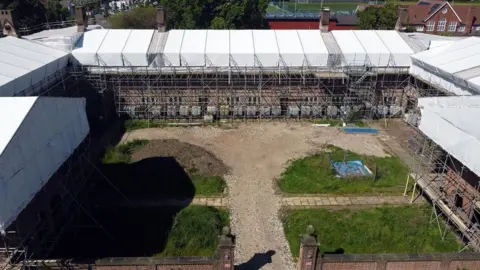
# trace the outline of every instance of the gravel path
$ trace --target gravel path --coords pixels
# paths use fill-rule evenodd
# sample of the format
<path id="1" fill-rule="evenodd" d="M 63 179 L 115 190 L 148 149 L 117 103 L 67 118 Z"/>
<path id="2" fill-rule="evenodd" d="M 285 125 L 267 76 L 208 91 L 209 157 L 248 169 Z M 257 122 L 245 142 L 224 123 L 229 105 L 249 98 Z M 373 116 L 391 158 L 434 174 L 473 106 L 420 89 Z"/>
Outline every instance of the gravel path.
<path id="1" fill-rule="evenodd" d="M 226 129 L 210 127 L 172 128 L 138 130 L 125 134 L 124 140 L 137 139 L 176 139 L 203 147 L 214 154 L 231 168 L 230 173 L 225 176 L 228 187 L 228 205 L 230 209 L 232 231 L 236 236 L 235 260 L 237 264 L 247 267 L 253 256 L 273 251 L 272 263 L 265 265 L 261 269 L 290 270 L 295 268 L 279 216 L 279 211 L 282 204 L 280 196 L 275 193 L 274 186 L 274 179 L 280 175 L 290 160 L 299 158 L 319 149 L 325 143 L 331 144 L 363 154 L 377 155 L 382 156 L 386 155 L 374 136 L 357 134 L 351 135 L 344 134 L 335 128 L 317 128 L 305 123 L 300 124 L 274 123 L 251 123 L 242 125 L 234 129 Z"/>

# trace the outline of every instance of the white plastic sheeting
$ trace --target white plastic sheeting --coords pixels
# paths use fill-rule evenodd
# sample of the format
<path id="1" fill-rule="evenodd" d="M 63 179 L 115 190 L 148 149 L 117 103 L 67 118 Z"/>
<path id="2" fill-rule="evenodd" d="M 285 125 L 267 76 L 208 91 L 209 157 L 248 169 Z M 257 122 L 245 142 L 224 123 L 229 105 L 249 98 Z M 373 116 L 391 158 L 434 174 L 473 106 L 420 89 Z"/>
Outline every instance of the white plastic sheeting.
<path id="1" fill-rule="evenodd" d="M 72 51 L 72 55 L 81 65 L 92 66 L 96 66 L 99 64 L 97 56 L 97 52 L 101 45 L 109 30 L 99 29 L 97 30 L 89 31 L 84 33 L 84 34 L 77 43 Z"/>
<path id="2" fill-rule="evenodd" d="M 229 55 L 230 51 L 230 30 L 219 30 L 217 31 L 208 31 L 206 46 L 205 51 L 205 55 L 207 63 L 207 66 L 222 67 L 229 67 L 230 57 Z"/>
<path id="3" fill-rule="evenodd" d="M 0 199 L 0 231 L 5 230 L 16 218 L 22 210 L 86 137 L 89 131 L 84 99 L 74 98 L 27 97 L 2 97 L 0 101 L 0 121 L 2 125 L 0 132 Z"/>
<path id="4" fill-rule="evenodd" d="M 367 54 L 369 59 L 370 63 L 374 66 L 384 67 L 389 65 L 390 52 L 381 39 L 375 31 L 353 31 L 355 35 L 362 45 L 363 48 Z"/>
<path id="5" fill-rule="evenodd" d="M 433 85 L 437 85 L 448 91 L 458 95 L 467 95 L 480 93 L 480 38 L 473 37 L 450 43 L 425 51 L 412 55 L 412 66 L 410 69 L 410 73 Z"/>
<path id="6" fill-rule="evenodd" d="M 399 33 L 395 31 L 380 30 L 375 32 L 380 38 L 383 43 L 387 47 L 391 54 L 391 60 L 388 66 L 404 67 L 408 67 L 411 65 L 411 61 L 410 56 L 415 53 L 412 49 L 399 34 Z"/>
<path id="7" fill-rule="evenodd" d="M 279 50 L 277 40 L 275 35 L 275 31 L 265 30 L 252 30 L 256 61 L 255 66 L 270 67 L 274 67 L 278 66 L 279 62 Z"/>
<path id="8" fill-rule="evenodd" d="M 154 35 L 155 30 L 131 30 L 129 37 L 124 46 L 122 51 L 123 61 L 124 66 L 149 66 L 148 57 L 148 51 Z"/>
<path id="9" fill-rule="evenodd" d="M 154 30 L 141 30 L 119 29 L 110 30 L 100 29 L 86 32 L 76 45 L 72 53 L 73 57 L 82 65 L 91 66 L 106 66 L 110 67 L 133 66 L 149 66 L 148 54 L 150 45 L 154 34 Z"/>
<path id="10" fill-rule="evenodd" d="M 480 151 L 480 125 L 477 124 L 480 117 L 480 96 L 464 96 L 462 97 L 445 97 L 423 98 L 418 98 L 418 104 L 421 110 L 421 120 L 419 128 L 422 132 L 477 175 L 480 176 L 480 157 L 478 154 Z"/>
<path id="11" fill-rule="evenodd" d="M 100 66 L 123 66 L 122 52 L 125 45 L 129 37 L 132 30 L 109 30 L 97 52 L 96 51 L 98 58 Z"/>
<path id="12" fill-rule="evenodd" d="M 300 38 L 302 46 L 308 66 L 324 67 L 327 66 L 329 53 L 325 44 L 322 38 L 320 31 L 316 30 L 296 30 Z"/>
<path id="13" fill-rule="evenodd" d="M 231 59 L 230 66 L 235 67 L 254 67 L 255 63 L 255 50 L 253 40 L 253 35 L 252 30 L 238 30 L 234 31 L 230 31 L 230 51 Z"/>
<path id="14" fill-rule="evenodd" d="M 366 62 L 367 54 L 365 50 L 360 42 L 357 38 L 353 31 L 347 30 L 337 30 L 331 32 L 342 52 L 347 65 L 356 65 L 354 66 L 362 65 Z"/>
<path id="15" fill-rule="evenodd" d="M 305 56 L 303 48 L 297 30 L 275 30 L 275 33 L 282 62 L 287 66 L 300 67 L 304 65 L 304 60 Z"/>
<path id="16" fill-rule="evenodd" d="M 180 54 L 181 54 L 181 66 L 200 67 L 205 66 L 205 53 L 207 34 L 207 30 L 189 30 L 184 33 Z"/>
<path id="17" fill-rule="evenodd" d="M 0 96 L 13 96 L 25 90 L 31 86 L 38 84 L 64 67 L 68 64 L 68 53 L 50 48 L 30 41 L 11 37 L 0 38 L 0 75 L 3 79 L 0 82 Z"/>
<path id="18" fill-rule="evenodd" d="M 181 56 L 180 54 L 183 40 L 184 36 L 185 30 L 169 30 L 167 38 L 166 43 L 163 50 L 163 59 L 164 59 L 166 63 L 164 64 L 167 66 L 178 66 L 182 65 L 180 60 Z"/>

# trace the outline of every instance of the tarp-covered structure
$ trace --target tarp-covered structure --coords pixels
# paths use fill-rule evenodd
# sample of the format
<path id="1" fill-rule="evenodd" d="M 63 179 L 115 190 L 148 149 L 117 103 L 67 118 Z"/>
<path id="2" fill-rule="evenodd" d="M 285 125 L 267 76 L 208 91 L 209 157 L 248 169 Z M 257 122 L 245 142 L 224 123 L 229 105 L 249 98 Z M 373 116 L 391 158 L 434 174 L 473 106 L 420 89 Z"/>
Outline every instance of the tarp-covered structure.
<path id="1" fill-rule="evenodd" d="M 79 64 L 87 66 L 105 66 L 109 67 L 136 66 L 149 66 L 148 54 L 150 45 L 154 35 L 155 30 L 111 29 L 113 30 L 101 29 L 86 31 L 79 40 L 72 51 L 72 56 L 77 60 Z"/>
<path id="2" fill-rule="evenodd" d="M 444 44 L 423 52 L 418 53 L 411 56 L 412 60 L 412 64 L 410 68 L 410 74 L 421 79 L 430 85 L 434 86 L 455 95 L 476 95 L 480 94 L 480 38 L 475 37 L 471 37 L 457 41 Z"/>
<path id="3" fill-rule="evenodd" d="M 0 132 L 0 231 L 4 230 L 15 220 L 18 215 L 57 170 L 69 157 L 85 138 L 89 132 L 89 125 L 87 120 L 85 99 L 77 98 L 31 97 L 0 97 L 0 122 L 2 126 Z"/>
<path id="4" fill-rule="evenodd" d="M 480 118 L 480 96 L 450 96 L 448 97 L 437 97 L 419 98 L 418 103 L 421 113 L 421 120 L 419 125 L 419 129 L 434 142 L 459 161 L 477 175 L 480 176 L 480 156 L 477 154 L 480 153 L 480 125 L 477 123 Z"/>
<path id="5" fill-rule="evenodd" d="M 69 53 L 38 44 L 27 40 L 10 37 L 0 38 L 0 96 L 14 96 L 31 87 L 43 83 L 46 79 L 67 66 L 69 57 Z"/>
<path id="6" fill-rule="evenodd" d="M 73 57 L 82 65 L 89 66 L 119 67 L 126 66 L 152 66 L 153 59 L 149 56 L 154 55 L 156 67 L 176 67 L 195 68 L 210 67 L 231 69 L 260 68 L 331 68 L 332 64 L 338 61 L 329 61 L 330 58 L 342 59 L 343 65 L 355 65 L 360 66 L 367 65 L 375 67 L 400 67 L 407 68 L 410 64 L 410 56 L 414 52 L 397 31 L 385 31 L 363 30 L 354 31 L 346 30 L 323 33 L 318 30 L 171 30 L 159 39 L 152 38 L 153 33 L 146 30 L 95 30 L 85 33 L 72 52 Z M 126 53 L 127 48 L 135 48 L 135 52 Z M 328 48 L 339 47 L 338 51 Z M 134 33 L 138 37 L 133 38 Z"/>

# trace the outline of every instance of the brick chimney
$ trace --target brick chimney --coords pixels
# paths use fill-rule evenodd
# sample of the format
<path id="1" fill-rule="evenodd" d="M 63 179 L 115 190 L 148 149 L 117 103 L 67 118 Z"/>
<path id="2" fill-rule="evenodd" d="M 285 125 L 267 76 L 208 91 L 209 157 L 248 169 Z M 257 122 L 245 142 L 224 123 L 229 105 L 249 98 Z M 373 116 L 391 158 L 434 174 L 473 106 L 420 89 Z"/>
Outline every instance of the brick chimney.
<path id="1" fill-rule="evenodd" d="M 398 10 L 398 18 L 396 22 L 395 29 L 395 30 L 399 31 L 404 25 L 408 25 L 408 8 L 402 7 L 401 6 Z"/>
<path id="2" fill-rule="evenodd" d="M 0 10 L 0 31 L 1 29 L 3 35 L 6 36 L 20 37 L 20 36 L 17 32 L 14 23 L 14 15 L 12 11 L 10 10 Z"/>
<path id="3" fill-rule="evenodd" d="M 82 6 L 75 6 L 75 19 L 77 26 L 77 31 L 80 32 L 85 32 L 87 29 L 88 19 L 87 21 L 86 11 L 84 7 Z"/>
<path id="4" fill-rule="evenodd" d="M 158 32 L 165 32 L 166 28 L 166 13 L 164 8 L 163 7 L 159 7 L 158 9 L 157 7 L 156 20 L 157 25 L 158 29 Z"/>
<path id="5" fill-rule="evenodd" d="M 323 8 L 323 9 L 320 14 L 320 24 L 319 24 L 321 32 L 328 32 L 328 26 L 330 18 L 330 9 L 328 8 Z"/>

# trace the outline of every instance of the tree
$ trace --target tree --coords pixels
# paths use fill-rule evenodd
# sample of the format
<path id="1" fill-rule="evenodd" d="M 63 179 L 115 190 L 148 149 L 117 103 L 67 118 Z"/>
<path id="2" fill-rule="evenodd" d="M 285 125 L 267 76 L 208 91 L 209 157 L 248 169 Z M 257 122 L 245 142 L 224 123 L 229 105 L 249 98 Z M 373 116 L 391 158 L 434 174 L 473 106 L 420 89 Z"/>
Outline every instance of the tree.
<path id="1" fill-rule="evenodd" d="M 113 28 L 120 29 L 154 29 L 157 27 L 156 22 L 156 9 L 153 7 L 144 7 L 138 6 L 133 8 L 130 12 L 123 12 L 112 15 L 108 19 L 108 21 Z"/>
<path id="2" fill-rule="evenodd" d="M 15 22 L 17 25 L 17 27 L 32 27 L 40 25 L 48 21 L 51 22 L 57 21 L 68 20 L 69 18 L 69 14 L 68 9 L 60 4 L 59 0 L 49 0 L 45 6 L 40 0 L 0 0 L 0 9 L 9 9 L 13 11 L 15 15 Z"/>
<path id="3" fill-rule="evenodd" d="M 368 6 L 365 10 L 358 13 L 359 22 L 358 23 L 358 28 L 364 30 L 393 30 L 398 18 L 397 14 L 398 6 L 391 4 L 387 4 L 383 6 Z"/>

